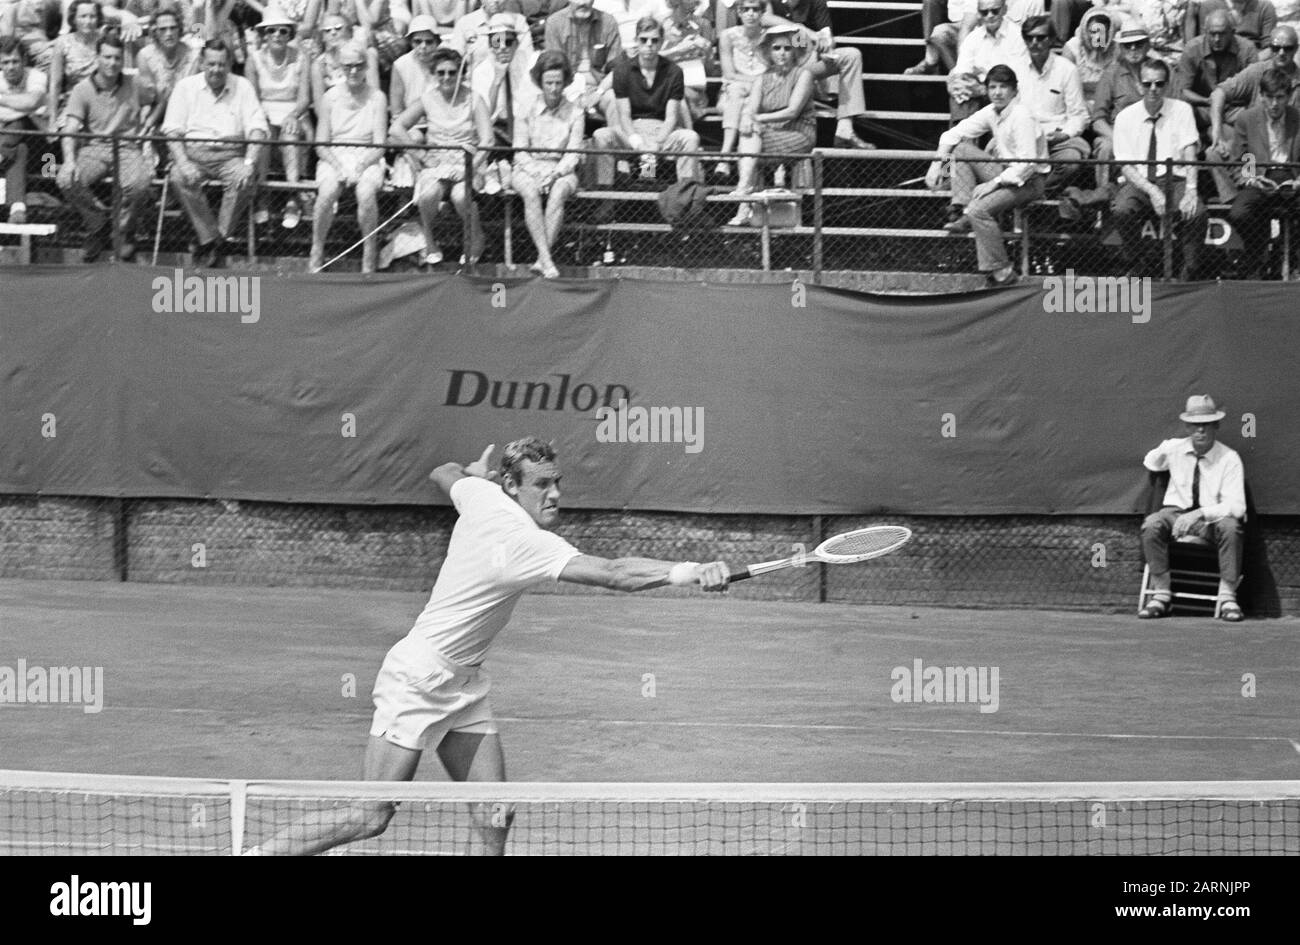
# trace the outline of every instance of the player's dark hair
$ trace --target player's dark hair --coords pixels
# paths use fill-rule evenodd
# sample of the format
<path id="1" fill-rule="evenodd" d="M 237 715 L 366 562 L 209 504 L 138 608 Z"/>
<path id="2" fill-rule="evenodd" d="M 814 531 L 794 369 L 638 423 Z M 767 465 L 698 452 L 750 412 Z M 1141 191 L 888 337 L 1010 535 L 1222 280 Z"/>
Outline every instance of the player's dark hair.
<path id="1" fill-rule="evenodd" d="M 74 0 L 68 11 L 67 19 L 70 29 L 75 30 L 75 23 L 80 7 L 86 5 L 90 5 L 94 8 L 96 17 L 96 28 L 101 27 L 104 23 L 104 18 L 102 6 L 97 0 Z"/>
<path id="2" fill-rule="evenodd" d="M 655 31 L 662 40 L 664 34 L 663 26 L 658 20 L 653 17 L 647 16 L 639 19 L 636 24 L 635 33 L 638 37 L 641 33 Z"/>
<path id="3" fill-rule="evenodd" d="M 462 66 L 462 58 L 459 52 L 449 46 L 439 45 L 435 50 L 430 58 L 429 69 L 431 72 L 440 64 L 444 62 L 448 62 L 459 68 Z"/>
<path id="4" fill-rule="evenodd" d="M 1264 95 L 1275 95 L 1289 93 L 1291 88 L 1291 80 L 1286 72 L 1277 68 L 1270 68 L 1261 75 L 1259 85 L 1260 93 Z"/>
<path id="5" fill-rule="evenodd" d="M 233 63 L 233 55 L 231 50 L 224 40 L 218 38 L 214 38 L 205 42 L 202 47 L 201 55 L 206 62 L 206 51 L 218 51 L 222 52 L 226 59 L 227 63 Z"/>
<path id="6" fill-rule="evenodd" d="M 107 34 L 99 39 L 96 48 L 97 52 L 106 47 L 115 48 L 124 54 L 125 48 L 125 44 L 118 35 L 111 34 Z"/>
<path id="7" fill-rule="evenodd" d="M 565 88 L 572 82 L 573 75 L 572 68 L 565 53 L 560 50 L 544 50 L 539 56 L 530 71 L 533 82 L 540 88 L 542 81 L 542 77 L 546 71 L 562 70 Z"/>
<path id="8" fill-rule="evenodd" d="M 533 435 L 513 441 L 506 446 L 499 461 L 499 470 L 503 483 L 508 481 L 518 485 L 522 485 L 523 461 L 530 461 L 535 463 L 555 461 L 556 455 L 553 445 Z"/>
<path id="9" fill-rule="evenodd" d="M 986 75 L 985 84 L 997 82 L 1011 87 L 1018 90 L 1018 80 L 1015 72 L 1009 65 L 1001 64 L 992 66 Z"/>

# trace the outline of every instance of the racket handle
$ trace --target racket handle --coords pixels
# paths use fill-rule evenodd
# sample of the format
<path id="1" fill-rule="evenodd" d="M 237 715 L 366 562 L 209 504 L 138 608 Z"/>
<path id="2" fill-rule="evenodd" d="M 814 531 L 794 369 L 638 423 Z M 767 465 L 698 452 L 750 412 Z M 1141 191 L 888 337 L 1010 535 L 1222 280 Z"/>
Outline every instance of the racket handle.
<path id="1" fill-rule="evenodd" d="M 734 583 L 740 581 L 747 580 L 756 576 L 752 571 L 747 568 L 745 569 L 731 574 L 728 578 L 728 583 Z"/>

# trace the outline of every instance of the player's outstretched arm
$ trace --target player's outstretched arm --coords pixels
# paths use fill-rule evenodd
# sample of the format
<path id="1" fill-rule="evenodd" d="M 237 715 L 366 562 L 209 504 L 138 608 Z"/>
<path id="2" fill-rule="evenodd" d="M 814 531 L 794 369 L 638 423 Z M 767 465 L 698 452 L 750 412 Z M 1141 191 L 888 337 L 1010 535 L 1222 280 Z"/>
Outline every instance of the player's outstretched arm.
<path id="1" fill-rule="evenodd" d="M 464 466 L 454 462 L 446 463 L 438 467 L 430 474 L 430 478 L 436 483 L 443 492 L 449 495 L 452 486 L 456 481 L 471 476 L 487 479 L 495 482 L 499 480 L 499 474 L 488 467 L 490 456 L 496 445 L 491 444 L 484 451 L 478 460 Z"/>
<path id="2" fill-rule="evenodd" d="M 568 562 L 559 577 L 562 581 L 628 592 L 633 592 L 666 586 L 698 586 L 707 591 L 722 591 L 728 586 L 729 569 L 725 562 L 719 561 L 703 564 L 692 562 L 676 562 L 634 557 L 611 559 L 587 555 L 579 555 Z"/>

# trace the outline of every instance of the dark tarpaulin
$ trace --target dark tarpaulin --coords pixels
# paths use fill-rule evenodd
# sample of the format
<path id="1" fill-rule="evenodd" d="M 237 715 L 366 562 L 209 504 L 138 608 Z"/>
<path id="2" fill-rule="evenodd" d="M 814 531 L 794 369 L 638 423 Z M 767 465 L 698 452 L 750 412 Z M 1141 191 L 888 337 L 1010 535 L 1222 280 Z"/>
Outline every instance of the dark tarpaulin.
<path id="1" fill-rule="evenodd" d="M 1295 514 L 1300 504 L 1293 462 L 1300 453 L 1300 384 L 1291 363 L 1300 343 L 1296 288 L 1282 284 L 1155 286 L 1147 320 L 1121 313 L 1047 312 L 1042 286 L 961 296 L 898 298 L 810 287 L 635 281 L 500 281 L 453 276 L 301 277 L 226 271 L 216 273 L 118 266 L 0 268 L 0 492 L 103 496 L 215 497 L 302 502 L 419 504 L 444 501 L 426 479 L 433 466 L 530 433 L 554 440 L 561 454 L 569 507 L 761 513 L 1128 513 L 1136 507 L 1144 452 L 1181 429 L 1176 417 L 1187 394 L 1209 392 L 1227 404 L 1223 441 L 1240 451 L 1260 510 Z M 703 420 L 702 439 L 655 443 L 603 442 L 594 408 L 626 395 L 633 407 L 674 407 Z M 185 281 L 208 275 L 237 281 L 213 284 Z"/>

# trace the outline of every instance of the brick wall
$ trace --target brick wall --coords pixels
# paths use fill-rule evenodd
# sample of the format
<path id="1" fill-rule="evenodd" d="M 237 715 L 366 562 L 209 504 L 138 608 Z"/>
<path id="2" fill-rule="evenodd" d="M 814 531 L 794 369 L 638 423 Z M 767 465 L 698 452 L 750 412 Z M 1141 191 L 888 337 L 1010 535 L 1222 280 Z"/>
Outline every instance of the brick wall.
<path id="1" fill-rule="evenodd" d="M 839 531 L 886 520 L 910 526 L 916 537 L 900 553 L 859 566 L 795 568 L 734 586 L 735 596 L 754 599 L 978 607 L 1034 607 L 1124 612 L 1134 608 L 1142 568 L 1135 516 L 996 516 L 992 517 L 696 515 L 646 512 L 568 511 L 559 532 L 587 553 L 611 557 L 625 555 L 747 563 L 785 557 Z M 197 584 L 346 587 L 427 591 L 445 552 L 454 516 L 448 508 L 332 506 L 197 500 L 115 500 L 0 495 L 0 577 L 118 580 Z M 1250 532 L 1243 604 L 1255 614 L 1300 614 L 1300 517 L 1263 517 Z M 556 585 L 540 592 L 575 594 L 609 593 L 572 585 Z"/>

